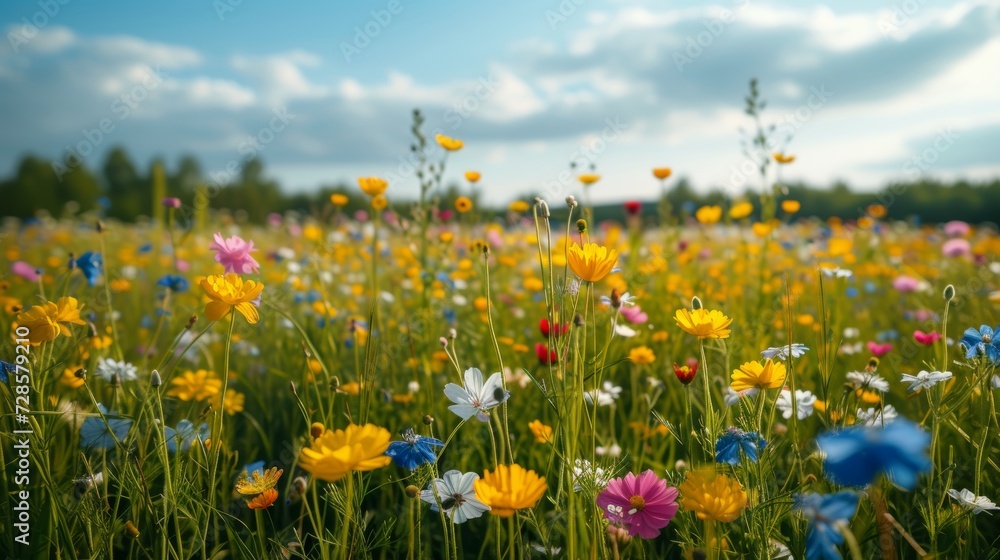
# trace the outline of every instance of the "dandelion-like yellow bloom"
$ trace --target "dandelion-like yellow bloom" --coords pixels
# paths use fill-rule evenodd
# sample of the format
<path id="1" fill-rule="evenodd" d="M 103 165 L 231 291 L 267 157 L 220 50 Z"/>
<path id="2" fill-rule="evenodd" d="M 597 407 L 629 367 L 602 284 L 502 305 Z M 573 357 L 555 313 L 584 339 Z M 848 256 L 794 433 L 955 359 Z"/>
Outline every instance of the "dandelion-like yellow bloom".
<path id="1" fill-rule="evenodd" d="M 434 138 L 441 147 L 448 151 L 458 151 L 465 145 L 461 140 L 455 139 L 439 133 Z"/>
<path id="2" fill-rule="evenodd" d="M 249 323 L 254 324 L 258 322 L 259 316 L 257 306 L 252 302 L 261 296 L 264 284 L 250 280 L 244 281 L 240 276 L 234 273 L 228 273 L 224 275 L 211 275 L 201 281 L 201 285 L 205 292 L 212 301 L 206 305 L 205 314 L 208 319 L 215 321 L 222 318 L 234 308 L 244 316 Z"/>
<path id="3" fill-rule="evenodd" d="M 677 310 L 674 317 L 677 325 L 686 332 L 702 339 L 724 339 L 729 337 L 731 331 L 729 327 L 732 323 L 732 319 L 724 315 L 721 311 L 701 309 L 691 311 L 685 308 Z"/>
<path id="4" fill-rule="evenodd" d="M 800 202 L 796 200 L 785 200 L 781 202 L 781 207 L 784 212 L 791 214 L 798 212 L 800 210 L 801 206 Z"/>
<path id="5" fill-rule="evenodd" d="M 380 194 L 373 197 L 371 201 L 372 208 L 376 211 L 380 211 L 385 209 L 388 205 L 388 201 L 386 195 Z"/>
<path id="6" fill-rule="evenodd" d="M 698 518 L 703 520 L 710 519 L 723 522 L 731 522 L 737 519 L 746 507 L 747 497 L 742 487 L 738 481 L 723 474 L 717 474 L 709 468 L 690 472 L 685 481 L 679 488 L 682 499 L 682 505 L 687 510 L 695 512 Z"/>
<path id="7" fill-rule="evenodd" d="M 176 397 L 183 401 L 199 401 L 207 399 L 219 393 L 222 385 L 222 380 L 214 377 L 214 373 L 200 369 L 196 371 L 185 371 L 181 376 L 171 379 L 172 388 L 167 392 L 168 396 Z"/>
<path id="8" fill-rule="evenodd" d="M 472 209 L 473 205 L 472 200 L 465 196 L 461 196 L 456 199 L 455 204 L 456 211 L 460 213 L 464 213 L 468 212 Z"/>
<path id="9" fill-rule="evenodd" d="M 793 155 L 789 155 L 778 152 L 773 154 L 774 160 L 779 164 L 789 164 L 795 161 L 796 157 Z"/>
<path id="10" fill-rule="evenodd" d="M 483 477 L 473 482 L 477 498 L 485 504 L 491 507 L 491 513 L 503 517 L 513 516 L 516 510 L 534 507 L 548 488 L 545 479 L 539 476 L 532 470 L 527 470 L 517 464 L 506 465 L 500 464 L 494 472 L 486 471 Z"/>
<path id="11" fill-rule="evenodd" d="M 359 177 L 358 180 L 359 186 L 364 193 L 372 197 L 384 194 L 389 183 L 383 178 L 371 176 L 373 177 Z"/>
<path id="12" fill-rule="evenodd" d="M 530 205 L 524 201 L 517 200 L 509 204 L 508 210 L 514 213 L 522 213 L 526 212 L 530 209 Z"/>
<path id="13" fill-rule="evenodd" d="M 656 359 L 654 352 L 649 348 L 645 346 L 637 346 L 639 347 L 632 348 L 629 353 L 629 360 L 637 364 L 643 365 L 652 364 Z"/>
<path id="14" fill-rule="evenodd" d="M 786 366 L 782 363 L 768 359 L 762 364 L 758 362 L 748 362 L 741 365 L 739 369 L 733 371 L 731 387 L 734 391 L 740 392 L 753 388 L 767 389 L 782 388 L 786 377 Z"/>
<path id="15" fill-rule="evenodd" d="M 534 437 L 536 443 L 551 443 L 553 440 L 553 431 L 552 427 L 542 423 L 540 420 L 535 420 L 527 424 Z"/>
<path id="16" fill-rule="evenodd" d="M 331 203 L 336 206 L 344 206 L 348 204 L 349 200 L 348 196 L 339 193 L 335 193 L 330 196 Z"/>
<path id="17" fill-rule="evenodd" d="M 273 467 L 264 471 L 255 471 L 248 475 L 245 470 L 241 475 L 235 486 L 235 490 L 240 494 L 245 495 L 253 495 L 263 493 L 275 487 L 284 470 Z"/>
<path id="18" fill-rule="evenodd" d="M 225 401 L 223 404 L 221 393 L 217 393 L 211 397 L 209 403 L 212 408 L 216 410 L 222 410 L 228 415 L 232 416 L 244 410 L 245 402 L 245 395 L 237 391 L 230 389 L 225 396 Z"/>
<path id="19" fill-rule="evenodd" d="M 752 213 L 753 209 L 752 203 L 746 201 L 742 201 L 732 206 L 729 211 L 729 215 L 731 218 L 736 220 L 744 218 L 748 216 Z"/>
<path id="20" fill-rule="evenodd" d="M 277 498 L 278 494 L 277 490 L 272 488 L 264 492 L 248 501 L 247 505 L 249 509 L 265 509 L 271 506 Z"/>
<path id="21" fill-rule="evenodd" d="M 588 173 L 590 174 L 582 174 L 578 176 L 578 180 L 584 185 L 588 186 L 599 181 L 601 176 L 597 174 Z"/>
<path id="22" fill-rule="evenodd" d="M 360 425 L 350 424 L 347 428 L 340 430 L 325 430 L 323 434 L 313 440 L 311 446 L 302 449 L 299 458 L 300 466 L 317 478 L 330 482 L 338 481 L 352 471 L 369 471 L 387 466 L 393 460 L 384 454 L 389 445 L 391 436 L 387 429 L 372 424 Z"/>
<path id="23" fill-rule="evenodd" d="M 71 389 L 76 389 L 84 385 L 85 381 L 81 378 L 76 376 L 76 371 L 80 369 L 80 366 L 75 366 L 73 367 L 65 368 L 60 380 L 63 385 Z"/>
<path id="24" fill-rule="evenodd" d="M 477 171 L 473 171 L 469 170 L 471 171 L 466 171 L 464 175 L 467 180 L 472 183 L 475 183 L 479 181 L 481 177 L 481 173 Z"/>
<path id="25" fill-rule="evenodd" d="M 657 179 L 664 180 L 670 177 L 672 173 L 672 169 L 669 167 L 658 167 L 653 169 L 653 174 Z"/>
<path id="26" fill-rule="evenodd" d="M 30 344 L 34 345 L 53 340 L 61 334 L 69 337 L 73 336 L 68 325 L 83 325 L 87 323 L 80 318 L 81 306 L 76 298 L 70 297 L 63 297 L 55 302 L 47 302 L 43 305 L 37 305 L 19 313 L 17 317 L 17 327 L 26 327 L 29 331 L 27 338 Z"/>
<path id="27" fill-rule="evenodd" d="M 617 263 L 618 254 L 616 250 L 601 246 L 595 243 L 588 243 L 581 247 L 575 244 L 568 248 L 568 263 L 573 272 L 583 280 L 591 282 L 598 282 L 607 276 Z"/>
<path id="28" fill-rule="evenodd" d="M 720 221 L 722 214 L 722 207 L 715 205 L 713 206 L 703 206 L 697 209 L 695 213 L 696 219 L 701 223 L 707 225 L 711 225 Z"/>

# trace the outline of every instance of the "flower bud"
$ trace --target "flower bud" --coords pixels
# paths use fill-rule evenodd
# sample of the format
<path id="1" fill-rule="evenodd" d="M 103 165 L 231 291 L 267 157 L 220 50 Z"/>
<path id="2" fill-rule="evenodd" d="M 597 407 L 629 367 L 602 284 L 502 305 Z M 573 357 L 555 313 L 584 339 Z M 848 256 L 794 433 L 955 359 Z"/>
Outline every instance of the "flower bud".
<path id="1" fill-rule="evenodd" d="M 103 221 L 98 220 L 96 224 L 96 230 L 99 234 L 103 234 L 106 229 L 106 227 Z"/>
<path id="2" fill-rule="evenodd" d="M 955 297 L 956 293 L 955 287 L 951 283 L 944 288 L 943 296 L 946 301 L 951 301 Z"/>
<path id="3" fill-rule="evenodd" d="M 570 195 L 566 197 L 566 202 L 568 206 L 568 207 L 573 208 L 577 207 L 578 203 L 573 195 Z"/>
<path id="4" fill-rule="evenodd" d="M 162 380 L 160 375 L 157 370 L 154 369 L 151 374 L 151 379 L 150 383 L 151 387 L 156 388 L 162 385 Z"/>
<path id="5" fill-rule="evenodd" d="M 325 427 L 322 423 L 318 422 L 313 422 L 310 427 L 310 436 L 314 439 L 321 437 L 325 431 Z"/>
<path id="6" fill-rule="evenodd" d="M 692 310 L 698 310 L 703 308 L 703 304 L 700 298 L 696 296 L 694 296 L 691 302 Z"/>
<path id="7" fill-rule="evenodd" d="M 196 314 L 192 314 L 186 324 L 185 328 L 186 330 L 190 330 L 198 320 L 198 315 Z"/>
<path id="8" fill-rule="evenodd" d="M 538 209 L 540 215 L 544 218 L 549 218 L 551 213 L 547 204 L 544 200 L 537 196 L 535 199 L 536 206 Z"/>
<path id="9" fill-rule="evenodd" d="M 87 376 L 86 373 L 87 373 L 85 369 L 81 368 L 78 368 L 74 373 L 74 377 L 85 380 Z"/>
<path id="10" fill-rule="evenodd" d="M 676 471 L 681 471 L 687 468 L 687 463 L 683 460 L 678 459 L 675 463 L 674 467 Z"/>
<path id="11" fill-rule="evenodd" d="M 578 219 L 576 223 L 577 228 L 579 233 L 585 233 L 587 230 L 587 224 L 586 220 L 582 219 Z"/>
<path id="12" fill-rule="evenodd" d="M 425 425 L 429 425 L 433 424 L 435 420 L 433 416 L 429 415 L 425 415 L 423 418 L 423 422 Z"/>
<path id="13" fill-rule="evenodd" d="M 449 337 L 453 340 L 457 338 L 457 330 L 454 328 L 450 328 L 449 331 Z"/>
<path id="14" fill-rule="evenodd" d="M 420 491 L 417 486 L 411 484 L 405 487 L 405 493 L 407 497 L 411 498 L 415 498 L 419 496 Z"/>
<path id="15" fill-rule="evenodd" d="M 125 529 L 127 534 L 133 538 L 138 538 L 140 533 L 138 529 L 131 520 L 126 522 Z"/>
<path id="16" fill-rule="evenodd" d="M 616 309 L 620 309 L 621 305 L 621 299 L 617 289 L 612 289 L 610 297 L 611 304 L 612 308 Z"/>

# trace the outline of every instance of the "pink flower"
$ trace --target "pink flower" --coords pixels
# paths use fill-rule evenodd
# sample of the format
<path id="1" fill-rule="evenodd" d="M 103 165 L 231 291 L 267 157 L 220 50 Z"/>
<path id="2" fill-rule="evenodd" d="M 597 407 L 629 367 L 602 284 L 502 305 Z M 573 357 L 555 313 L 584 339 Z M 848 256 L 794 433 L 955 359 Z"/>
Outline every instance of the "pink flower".
<path id="1" fill-rule="evenodd" d="M 180 208 L 181 202 L 179 198 L 173 197 L 162 198 L 161 203 L 165 208 Z"/>
<path id="2" fill-rule="evenodd" d="M 216 252 L 215 259 L 225 267 L 226 272 L 247 274 L 259 272 L 259 263 L 249 254 L 255 251 L 252 241 L 246 241 L 238 236 L 233 236 L 225 240 L 220 233 L 216 233 L 210 248 Z"/>
<path id="3" fill-rule="evenodd" d="M 961 238 L 954 238 L 944 242 L 941 249 L 944 256 L 952 258 L 967 256 L 971 254 L 971 246 L 968 240 Z"/>
<path id="4" fill-rule="evenodd" d="M 636 305 L 632 307 L 623 306 L 619 309 L 621 314 L 629 323 L 636 324 L 642 324 L 647 322 L 649 318 L 647 314 L 641 310 L 640 306 Z"/>
<path id="5" fill-rule="evenodd" d="M 869 350 L 875 357 L 880 357 L 888 353 L 893 349 L 893 345 L 890 343 L 880 344 L 874 341 L 870 341 L 866 344 Z"/>
<path id="6" fill-rule="evenodd" d="M 901 293 L 908 293 L 916 291 L 920 287 L 920 282 L 918 279 L 905 275 L 900 275 L 893 280 L 892 284 L 894 289 Z"/>
<path id="7" fill-rule="evenodd" d="M 965 237 L 970 233 L 971 229 L 970 225 L 965 222 L 956 220 L 947 222 L 944 226 L 944 230 L 947 235 L 953 237 Z"/>
<path id="8" fill-rule="evenodd" d="M 36 282 L 39 278 L 39 274 L 35 267 L 24 261 L 17 261 L 12 264 L 11 269 L 14 274 L 23 278 L 31 282 Z"/>
<path id="9" fill-rule="evenodd" d="M 630 535 L 649 539 L 657 537 L 661 529 L 669 524 L 678 510 L 677 498 L 679 490 L 667 486 L 666 481 L 658 478 L 652 470 L 647 470 L 637 476 L 629 472 L 624 478 L 612 479 L 596 499 L 597 504 L 602 510 L 606 519 L 613 523 L 618 523 L 628 529 Z"/>
<path id="10" fill-rule="evenodd" d="M 916 330 L 913 334 L 913 338 L 919 343 L 924 345 L 929 346 L 933 344 L 943 336 L 935 331 L 927 333 L 920 330 Z"/>

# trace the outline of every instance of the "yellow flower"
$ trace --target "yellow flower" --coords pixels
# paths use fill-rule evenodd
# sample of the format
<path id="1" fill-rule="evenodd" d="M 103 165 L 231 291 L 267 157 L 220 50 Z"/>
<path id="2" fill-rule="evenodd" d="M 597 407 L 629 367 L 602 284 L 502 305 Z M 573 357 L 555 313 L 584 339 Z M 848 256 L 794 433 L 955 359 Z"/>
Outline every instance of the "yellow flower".
<path id="1" fill-rule="evenodd" d="M 90 338 L 90 343 L 92 348 L 100 350 L 110 348 L 112 341 L 111 337 L 105 335 L 103 336 L 94 336 Z"/>
<path id="2" fill-rule="evenodd" d="M 273 467 L 264 471 L 255 471 L 248 475 L 246 471 L 242 472 L 240 477 L 235 486 L 235 490 L 240 494 L 245 495 L 251 495 L 260 494 L 274 488 L 284 470 Z"/>
<path id="3" fill-rule="evenodd" d="M 887 212 L 887 208 L 881 204 L 872 204 L 866 209 L 866 213 L 873 218 L 881 218 L 886 216 Z"/>
<path id="4" fill-rule="evenodd" d="M 384 194 L 388 185 L 387 181 L 379 177 L 359 177 L 358 182 L 361 189 L 364 193 L 372 197 Z"/>
<path id="5" fill-rule="evenodd" d="M 271 506 L 277 498 L 278 494 L 277 490 L 272 488 L 264 492 L 248 501 L 247 505 L 249 509 L 265 509 Z"/>
<path id="6" fill-rule="evenodd" d="M 658 423 L 652 427 L 641 421 L 633 421 L 629 423 L 629 427 L 632 428 L 641 439 L 646 440 L 651 439 L 657 436 L 664 436 L 669 434 L 669 430 L 665 425 Z"/>
<path id="7" fill-rule="evenodd" d="M 232 416 L 244 410 L 245 400 L 245 395 L 237 391 L 229 389 L 226 394 L 224 403 L 220 402 L 222 397 L 221 393 L 217 393 L 211 398 L 209 403 L 212 408 L 216 410 L 222 409 L 228 415 Z"/>
<path id="8" fill-rule="evenodd" d="M 209 398 L 219 393 L 222 385 L 222 380 L 215 378 L 213 373 L 200 368 L 197 372 L 185 371 L 181 376 L 171 379 L 172 388 L 167 392 L 167 396 L 176 397 L 183 401 L 201 401 Z"/>
<path id="9" fill-rule="evenodd" d="M 637 364 L 644 365 L 653 363 L 655 360 L 655 354 L 651 349 L 645 346 L 637 346 L 639 347 L 632 348 L 629 353 L 629 360 Z"/>
<path id="10" fill-rule="evenodd" d="M 517 200 L 511 203 L 508 208 L 509 211 L 515 213 L 522 213 L 526 212 L 530 209 L 530 205 L 524 201 Z"/>
<path id="11" fill-rule="evenodd" d="M 771 224 L 762 222 L 757 222 L 752 225 L 752 230 L 757 237 L 762 238 L 766 237 L 772 232 L 772 228 Z"/>
<path id="12" fill-rule="evenodd" d="M 736 220 L 744 218 L 748 216 L 752 213 L 753 209 L 752 203 L 745 201 L 733 205 L 729 211 L 729 215 L 731 218 Z"/>
<path id="13" fill-rule="evenodd" d="M 472 201 L 467 197 L 461 196 L 456 199 L 455 204 L 456 210 L 460 213 L 465 213 L 471 210 L 473 205 Z"/>
<path id="14" fill-rule="evenodd" d="M 695 512 L 698 518 L 703 520 L 712 519 L 723 522 L 731 522 L 737 519 L 746 507 L 747 497 L 742 487 L 738 481 L 723 474 L 716 474 L 712 468 L 689 472 L 686 480 L 679 488 L 682 499 L 682 505 L 687 510 Z"/>
<path id="15" fill-rule="evenodd" d="M 387 466 L 391 462 L 391 458 L 383 454 L 389 445 L 391 436 L 387 429 L 370 424 L 359 426 L 351 423 L 346 429 L 333 431 L 328 429 L 319 437 L 314 439 L 310 446 L 302 449 L 299 458 L 300 466 L 317 478 L 330 482 L 337 481 L 353 471 L 369 471 Z"/>
<path id="16" fill-rule="evenodd" d="M 793 200 L 785 200 L 781 202 L 781 207 L 784 212 L 791 214 L 798 212 L 801 206 L 799 201 Z"/>
<path id="17" fill-rule="evenodd" d="M 53 340 L 61 334 L 71 338 L 72 334 L 69 328 L 69 324 L 83 325 L 87 323 L 80 318 L 80 306 L 77 299 L 72 297 L 62 297 L 56 303 L 48 302 L 40 306 L 36 305 L 25 311 L 20 312 L 17 317 L 17 326 L 26 328 L 30 331 L 26 337 L 32 345 Z"/>
<path id="18" fill-rule="evenodd" d="M 123 293 L 129 291 L 132 287 L 131 283 L 128 279 L 124 278 L 118 278 L 110 281 L 110 287 L 113 292 L 118 293 Z"/>
<path id="19" fill-rule="evenodd" d="M 595 243 L 588 243 L 581 247 L 575 244 L 568 248 L 568 263 L 573 272 L 583 280 L 591 282 L 598 282 L 608 275 L 617 263 L 618 254 L 616 250 L 601 246 Z"/>
<path id="20" fill-rule="evenodd" d="M 379 194 L 372 197 L 371 204 L 373 209 L 377 211 L 383 210 L 387 207 L 388 203 L 387 198 L 383 194 Z"/>
<path id="21" fill-rule="evenodd" d="M 774 362 L 769 359 L 763 364 L 756 362 L 748 362 L 741 365 L 739 369 L 733 371 L 731 387 L 734 391 L 740 392 L 751 388 L 770 389 L 783 387 L 786 375 L 786 366 L 780 362 Z"/>
<path id="22" fill-rule="evenodd" d="M 528 426 L 534 436 L 536 443 L 551 443 L 553 440 L 553 431 L 552 427 L 544 424 L 539 420 L 534 420 L 528 424 Z"/>
<path id="23" fill-rule="evenodd" d="M 201 286 L 212 301 L 206 305 L 205 314 L 208 319 L 215 321 L 222 318 L 234 308 L 242 314 L 250 324 L 254 324 L 259 321 L 258 307 L 251 302 L 260 297 L 264 287 L 262 283 L 251 280 L 244 281 L 240 276 L 234 273 L 228 273 L 224 275 L 211 275 L 201 281 Z"/>
<path id="24" fill-rule="evenodd" d="M 503 517 L 511 517 L 516 510 L 534 507 L 548 488 L 544 477 L 540 477 L 532 470 L 527 470 L 517 464 L 505 465 L 499 464 L 494 472 L 486 471 L 483 477 L 473 482 L 477 498 L 485 504 L 491 507 L 491 513 Z"/>
<path id="25" fill-rule="evenodd" d="M 657 179 L 664 180 L 670 177 L 672 173 L 672 169 L 669 167 L 658 167 L 653 169 L 653 174 Z"/>
<path id="26" fill-rule="evenodd" d="M 80 369 L 80 366 L 75 366 L 73 367 L 65 368 L 60 380 L 61 383 L 71 389 L 75 389 L 81 387 L 85 383 L 84 379 L 77 377 L 75 372 Z"/>
<path id="27" fill-rule="evenodd" d="M 339 193 L 335 193 L 330 196 L 331 203 L 336 206 L 344 206 L 348 204 L 349 200 L 348 196 Z"/>
<path id="28" fill-rule="evenodd" d="M 702 339 L 709 338 L 715 339 L 720 338 L 729 338 L 732 320 L 717 310 L 707 310 L 702 308 L 692 311 L 685 309 L 677 310 L 674 318 L 678 326 L 687 333 L 697 336 Z"/>
<path id="29" fill-rule="evenodd" d="M 707 225 L 711 225 L 717 223 L 721 218 L 722 214 L 722 210 L 720 206 L 714 205 L 716 206 L 703 206 L 697 209 L 695 216 L 700 223 Z"/>
<path id="30" fill-rule="evenodd" d="M 481 173 L 477 171 L 470 171 L 465 171 L 465 177 L 469 182 L 474 183 L 478 182 L 481 177 Z"/>
<path id="31" fill-rule="evenodd" d="M 441 147 L 448 151 L 459 151 L 465 144 L 460 140 L 449 137 L 439 133 L 434 138 Z"/>
<path id="32" fill-rule="evenodd" d="M 597 174 L 590 173 L 588 174 L 582 174 L 578 176 L 578 180 L 584 185 L 588 186 L 600 180 L 601 176 Z"/>
<path id="33" fill-rule="evenodd" d="M 778 152 L 773 154 L 774 160 L 779 164 L 789 164 L 795 161 L 796 157 L 793 155 L 788 155 Z"/>

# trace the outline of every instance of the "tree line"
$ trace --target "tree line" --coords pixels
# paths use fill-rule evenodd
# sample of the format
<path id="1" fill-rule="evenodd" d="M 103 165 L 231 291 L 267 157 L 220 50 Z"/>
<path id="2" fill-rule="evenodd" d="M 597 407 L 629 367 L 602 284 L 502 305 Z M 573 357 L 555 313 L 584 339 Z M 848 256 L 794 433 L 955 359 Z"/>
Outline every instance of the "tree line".
<path id="1" fill-rule="evenodd" d="M 104 216 L 124 221 L 134 221 L 144 216 L 158 218 L 162 216 L 161 197 L 178 197 L 186 207 L 194 207 L 196 193 L 207 184 L 201 163 L 193 156 L 184 156 L 170 169 L 163 160 L 155 160 L 141 169 L 123 148 L 117 146 L 107 153 L 99 169 L 92 170 L 70 156 L 58 163 L 30 155 L 23 157 L 12 175 L 0 181 L 1 216 L 27 218 L 45 214 L 56 216 L 86 212 L 97 212 Z M 809 216 L 825 219 L 836 216 L 846 220 L 856 220 L 874 203 L 888 207 L 888 215 L 895 219 L 915 219 L 928 224 L 960 219 L 972 223 L 996 222 L 1000 200 L 1000 178 L 977 182 L 961 180 L 946 183 L 928 177 L 911 182 L 890 184 L 875 192 L 860 192 L 841 182 L 825 188 L 802 184 L 783 185 L 784 198 L 796 199 L 802 204 L 798 216 Z M 226 185 L 212 185 L 208 202 L 212 210 L 227 209 L 249 222 L 264 223 L 268 214 L 295 211 L 306 214 L 321 215 L 328 207 L 331 193 L 349 194 L 346 212 L 365 208 L 367 199 L 358 195 L 355 184 L 331 184 L 311 193 L 286 193 L 276 181 L 265 176 L 263 162 L 257 158 L 245 162 L 238 174 Z M 719 204 L 726 207 L 733 199 L 720 191 L 698 193 L 685 178 L 671 182 L 666 197 L 674 214 L 679 217 L 692 214 L 694 208 L 705 204 Z M 594 207 L 594 219 L 621 219 L 624 213 L 620 204 Z M 456 184 L 437 194 L 443 207 L 451 207 L 460 194 Z M 643 213 L 652 216 L 663 206 L 654 200 L 644 204 Z M 503 212 L 506 208 L 476 208 L 480 215 Z M 395 208 L 406 208 L 406 201 L 393 200 Z M 743 198 L 756 202 L 757 195 L 748 191 Z M 526 193 L 522 200 L 531 201 L 531 196 Z"/>

